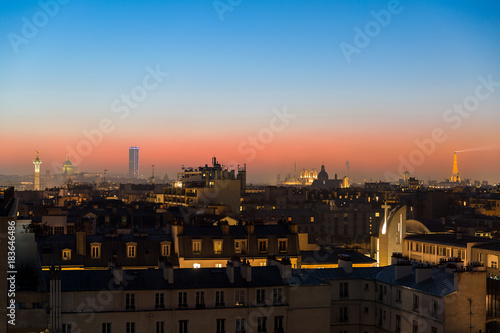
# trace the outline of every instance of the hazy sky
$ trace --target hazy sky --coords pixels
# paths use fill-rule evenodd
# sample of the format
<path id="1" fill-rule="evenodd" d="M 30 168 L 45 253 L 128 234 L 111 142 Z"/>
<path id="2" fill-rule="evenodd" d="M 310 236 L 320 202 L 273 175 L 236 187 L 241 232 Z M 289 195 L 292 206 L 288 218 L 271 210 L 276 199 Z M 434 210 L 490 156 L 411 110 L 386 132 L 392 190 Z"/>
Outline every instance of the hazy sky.
<path id="1" fill-rule="evenodd" d="M 171 179 L 182 165 L 193 166 L 209 163 L 212 155 L 227 164 L 247 164 L 250 181 L 274 181 L 279 172 L 284 179 L 297 161 L 297 168 L 320 168 L 323 161 L 330 176 L 347 174 L 346 159 L 351 163 L 350 175 L 358 179 L 382 179 L 403 169 L 422 179 L 450 177 L 454 150 L 489 146 L 493 149 L 458 154 L 461 177 L 500 182 L 500 140 L 500 3 L 496 1 L 274 1 L 270 0 L 172 1 L 10 1 L 0 2 L 0 174 L 31 173 L 36 149 L 40 150 L 42 170 L 63 163 L 67 155 L 83 171 L 102 171 L 105 167 L 113 173 L 128 172 L 128 146 L 140 146 L 140 172 L 149 177 L 153 163 L 158 176 L 168 173 Z"/>

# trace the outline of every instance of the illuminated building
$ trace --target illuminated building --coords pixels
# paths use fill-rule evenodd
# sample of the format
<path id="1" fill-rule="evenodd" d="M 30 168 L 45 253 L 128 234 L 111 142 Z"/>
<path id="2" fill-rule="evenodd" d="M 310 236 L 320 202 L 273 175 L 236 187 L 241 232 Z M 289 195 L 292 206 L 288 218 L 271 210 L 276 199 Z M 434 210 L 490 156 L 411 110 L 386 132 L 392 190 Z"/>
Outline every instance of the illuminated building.
<path id="1" fill-rule="evenodd" d="M 294 168 L 294 173 L 293 178 L 289 173 L 288 175 L 283 182 L 283 185 L 290 185 L 294 186 L 298 185 L 302 185 L 302 183 L 298 177 L 296 175 L 296 162 Z"/>
<path id="2" fill-rule="evenodd" d="M 238 166 L 238 175 L 235 170 L 229 170 L 227 166 L 221 164 L 213 157 L 212 162 L 212 166 L 205 165 L 197 168 L 189 167 L 183 167 L 183 172 L 178 173 L 177 180 L 173 182 L 173 187 L 166 188 L 164 194 L 164 202 L 170 206 L 176 206 L 180 205 L 197 207 L 202 206 L 217 206 L 222 209 L 229 209 L 233 214 L 240 213 L 240 200 L 242 191 L 245 191 L 246 185 L 246 164 L 242 167 Z"/>
<path id="3" fill-rule="evenodd" d="M 311 187 L 317 189 L 326 189 L 349 188 L 349 183 L 348 176 L 338 180 L 336 173 L 334 179 L 329 179 L 329 176 L 325 169 L 323 164 L 320 171 L 317 175 L 317 179 L 316 179 L 311 183 Z"/>
<path id="4" fill-rule="evenodd" d="M 450 180 L 452 182 L 461 182 L 460 177 L 458 171 L 457 156 L 455 151 L 454 153 L 454 158 L 452 174 Z"/>
<path id="5" fill-rule="evenodd" d="M 63 164 L 62 169 L 63 176 L 64 178 L 68 178 L 77 172 L 77 167 L 73 166 L 72 162 L 70 160 L 68 156 L 67 159 Z"/>
<path id="6" fill-rule="evenodd" d="M 136 146 L 134 146 L 129 148 L 129 176 L 133 178 L 139 178 L 139 148 Z"/>
<path id="7" fill-rule="evenodd" d="M 309 170 L 303 169 L 300 173 L 300 181 L 301 181 L 303 185 L 310 185 L 312 184 L 314 180 L 318 178 L 318 174 L 316 170 L 314 169 Z"/>
<path id="8" fill-rule="evenodd" d="M 35 191 L 39 191 L 41 189 L 40 186 L 40 166 L 42 162 L 40 160 L 38 155 L 39 153 L 38 149 L 36 158 L 33 162 L 33 163 L 35 166 L 35 172 L 34 189 Z"/>

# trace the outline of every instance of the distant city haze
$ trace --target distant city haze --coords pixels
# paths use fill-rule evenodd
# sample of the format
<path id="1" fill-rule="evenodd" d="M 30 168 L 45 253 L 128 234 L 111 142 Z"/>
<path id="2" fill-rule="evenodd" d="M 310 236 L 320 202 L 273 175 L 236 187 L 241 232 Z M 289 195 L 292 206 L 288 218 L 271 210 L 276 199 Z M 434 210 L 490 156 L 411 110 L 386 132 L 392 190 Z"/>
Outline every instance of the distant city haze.
<path id="1" fill-rule="evenodd" d="M 350 162 L 350 178 L 357 180 L 386 180 L 386 173 L 399 174 L 398 169 L 410 169 L 411 175 L 425 181 L 430 178 L 440 181 L 451 176 L 454 151 L 465 151 L 457 153 L 460 178 L 500 182 L 500 130 L 500 46 L 498 42 L 500 3 L 492 1 L 478 3 L 462 1 L 401 1 L 389 22 L 377 23 L 376 14 L 388 9 L 389 1 L 352 2 L 348 1 L 318 1 L 296 2 L 244 1 L 221 15 L 210 1 L 130 1 L 91 3 L 73 1 L 59 5 L 57 12 L 42 23 L 32 21 L 36 13 L 44 10 L 37 1 L 4 1 L 0 6 L 3 16 L 0 28 L 0 140 L 0 174 L 34 174 L 33 162 L 39 149 L 42 176 L 69 157 L 80 172 L 101 172 L 128 174 L 129 146 L 140 147 L 139 171 L 142 178 L 150 177 L 153 163 L 157 180 L 166 174 L 173 180 L 182 167 L 203 165 L 215 155 L 221 163 L 234 166 L 247 164 L 248 182 L 274 184 L 279 173 L 282 180 L 296 169 L 319 169 L 323 163 L 331 177 L 347 175 L 346 160 Z M 350 44 L 358 50 L 347 58 L 340 45 Z M 442 130 L 441 141 L 428 145 L 436 128 Z M 292 117 L 273 120 L 283 109 Z M 28 35 L 27 21 L 39 25 Z M 372 21 L 375 29 L 360 43 Z M 404 162 L 422 156 L 418 163 Z"/>

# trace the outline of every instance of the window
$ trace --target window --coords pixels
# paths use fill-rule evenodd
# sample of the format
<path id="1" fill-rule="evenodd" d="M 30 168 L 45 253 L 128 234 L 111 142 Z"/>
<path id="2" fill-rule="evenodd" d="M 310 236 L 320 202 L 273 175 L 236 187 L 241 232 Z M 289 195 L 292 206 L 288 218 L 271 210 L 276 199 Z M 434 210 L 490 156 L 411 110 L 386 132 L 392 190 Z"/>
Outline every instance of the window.
<path id="1" fill-rule="evenodd" d="M 101 254 L 100 255 L 101 244 L 99 243 L 91 243 L 91 256 L 93 259 L 97 259 L 100 258 Z"/>
<path id="2" fill-rule="evenodd" d="M 135 333 L 135 322 L 127 322 L 126 325 L 126 333 Z"/>
<path id="3" fill-rule="evenodd" d="M 265 302 L 265 289 L 257 289 L 256 292 L 256 300 L 257 304 L 264 304 Z"/>
<path id="4" fill-rule="evenodd" d="M 267 317 L 258 317 L 257 324 L 257 331 L 258 333 L 262 333 L 267 332 Z"/>
<path id="5" fill-rule="evenodd" d="M 437 327 L 431 326 L 431 333 L 437 333 L 438 331 Z"/>
<path id="6" fill-rule="evenodd" d="M 414 333 L 418 333 L 418 322 L 414 320 L 413 321 L 413 328 L 412 332 Z"/>
<path id="7" fill-rule="evenodd" d="M 415 294 L 413 294 L 413 311 L 414 311 L 418 312 L 419 310 L 419 296 Z"/>
<path id="8" fill-rule="evenodd" d="M 315 220 L 314 216 L 311 216 L 310 218 L 310 222 L 314 222 Z"/>
<path id="9" fill-rule="evenodd" d="M 278 242 L 278 249 L 280 253 L 284 253 L 287 252 L 287 239 L 279 239 Z"/>
<path id="10" fill-rule="evenodd" d="M 260 239 L 259 241 L 258 239 L 258 244 L 259 252 L 262 253 L 266 253 L 267 251 L 267 241 L 268 243 L 267 239 Z"/>
<path id="11" fill-rule="evenodd" d="M 246 240 L 236 240 L 234 241 L 235 247 L 235 253 L 240 254 L 245 254 L 246 252 Z"/>
<path id="12" fill-rule="evenodd" d="M 126 293 L 126 310 L 131 310 L 135 309 L 135 294 L 131 293 Z"/>
<path id="13" fill-rule="evenodd" d="M 102 329 L 101 328 L 101 333 L 111 333 L 111 323 L 102 323 L 101 327 Z"/>
<path id="14" fill-rule="evenodd" d="M 155 333 L 163 333 L 165 332 L 164 327 L 165 326 L 163 321 L 161 322 L 156 322 L 156 329 Z"/>
<path id="15" fill-rule="evenodd" d="M 438 247 L 438 255 L 441 256 L 446 256 L 446 249 L 443 247 Z"/>
<path id="16" fill-rule="evenodd" d="M 201 240 L 192 240 L 192 248 L 193 254 L 200 254 L 201 252 Z"/>
<path id="17" fill-rule="evenodd" d="M 340 307 L 339 320 L 339 322 L 348 322 L 348 308 L 346 307 Z"/>
<path id="18" fill-rule="evenodd" d="M 401 331 L 401 317 L 400 315 L 396 315 L 395 324 L 395 331 L 396 333 L 400 333 Z"/>
<path id="19" fill-rule="evenodd" d="M 56 226 L 58 227 L 54 227 L 54 229 L 53 234 L 56 235 L 63 235 L 64 233 L 64 226 Z M 71 328 L 71 325 L 70 326 Z"/>
<path id="20" fill-rule="evenodd" d="M 341 297 L 348 297 L 348 283 L 346 282 L 341 282 L 339 286 L 340 286 L 339 295 Z"/>
<path id="21" fill-rule="evenodd" d="M 284 332 L 283 321 L 283 316 L 275 316 L 274 319 L 274 332 L 278 333 L 279 332 Z"/>
<path id="22" fill-rule="evenodd" d="M 67 261 L 67 260 L 71 260 L 71 249 L 65 249 L 63 250 L 62 251 L 62 260 Z"/>
<path id="23" fill-rule="evenodd" d="M 216 291 L 215 306 L 221 307 L 225 306 L 224 297 L 224 291 Z"/>
<path id="24" fill-rule="evenodd" d="M 370 284 L 366 283 L 364 285 L 364 291 L 369 291 L 369 285 Z"/>
<path id="25" fill-rule="evenodd" d="M 62 324 L 62 333 L 71 333 L 72 331 L 72 325 L 70 324 Z"/>
<path id="26" fill-rule="evenodd" d="M 243 318 L 237 318 L 236 321 L 236 333 L 245 333 L 245 319 Z"/>
<path id="27" fill-rule="evenodd" d="M 282 288 L 273 288 L 273 304 L 277 305 L 282 304 Z"/>
<path id="28" fill-rule="evenodd" d="M 214 254 L 222 254 L 222 240 L 213 240 Z"/>
<path id="29" fill-rule="evenodd" d="M 497 261 L 491 261 L 491 268 L 498 268 L 498 264 Z"/>
<path id="30" fill-rule="evenodd" d="M 188 321 L 186 320 L 179 320 L 179 333 L 188 333 Z"/>
<path id="31" fill-rule="evenodd" d="M 179 292 L 178 295 L 178 308 L 186 308 L 188 307 L 187 302 L 187 292 Z"/>
<path id="32" fill-rule="evenodd" d="M 401 302 L 401 291 L 400 289 L 396 289 L 396 302 Z"/>
<path id="33" fill-rule="evenodd" d="M 204 293 L 203 291 L 199 291 L 197 292 L 196 293 L 196 307 L 199 308 L 204 308 L 205 306 L 205 302 Z"/>
<path id="34" fill-rule="evenodd" d="M 155 309 L 161 309 L 165 308 L 164 295 L 164 293 L 156 293 L 155 296 Z"/>
<path id="35" fill-rule="evenodd" d="M 432 303 L 432 316 L 436 318 L 438 317 L 438 304 L 437 300 L 434 300 L 433 298 Z"/>
<path id="36" fill-rule="evenodd" d="M 369 312 L 369 308 L 368 307 L 364 307 L 364 314 L 368 314 Z"/>
<path id="37" fill-rule="evenodd" d="M 225 333 L 225 319 L 216 319 L 217 329 L 216 333 Z"/>
<path id="38" fill-rule="evenodd" d="M 244 306 L 245 304 L 245 290 L 236 290 L 235 293 L 235 305 L 238 306 Z"/>
<path id="39" fill-rule="evenodd" d="M 163 257 L 167 257 L 170 256 L 170 244 L 168 243 L 163 243 L 165 242 L 161 243 L 161 254 Z"/>
<path id="40" fill-rule="evenodd" d="M 136 247 L 137 243 L 129 242 L 131 243 L 127 243 L 127 257 L 130 258 L 135 258 L 136 256 Z"/>

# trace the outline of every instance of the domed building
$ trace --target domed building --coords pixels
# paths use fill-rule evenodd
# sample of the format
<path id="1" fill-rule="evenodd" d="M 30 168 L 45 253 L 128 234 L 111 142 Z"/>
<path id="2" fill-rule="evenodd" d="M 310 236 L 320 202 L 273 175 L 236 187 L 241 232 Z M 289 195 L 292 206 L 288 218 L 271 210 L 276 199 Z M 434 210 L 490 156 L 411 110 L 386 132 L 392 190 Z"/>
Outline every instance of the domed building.
<path id="1" fill-rule="evenodd" d="M 76 172 L 76 167 L 73 166 L 68 156 L 67 159 L 63 164 L 62 169 L 63 175 L 68 176 L 69 176 Z"/>
<path id="2" fill-rule="evenodd" d="M 329 176 L 325 169 L 324 163 L 321 167 L 321 171 L 319 173 L 318 172 L 317 179 L 321 181 L 325 181 L 329 179 Z"/>
<path id="3" fill-rule="evenodd" d="M 318 175 L 317 171 L 314 169 L 309 170 L 303 169 L 300 173 L 300 180 L 303 185 L 310 185 L 317 179 L 317 175 Z"/>

